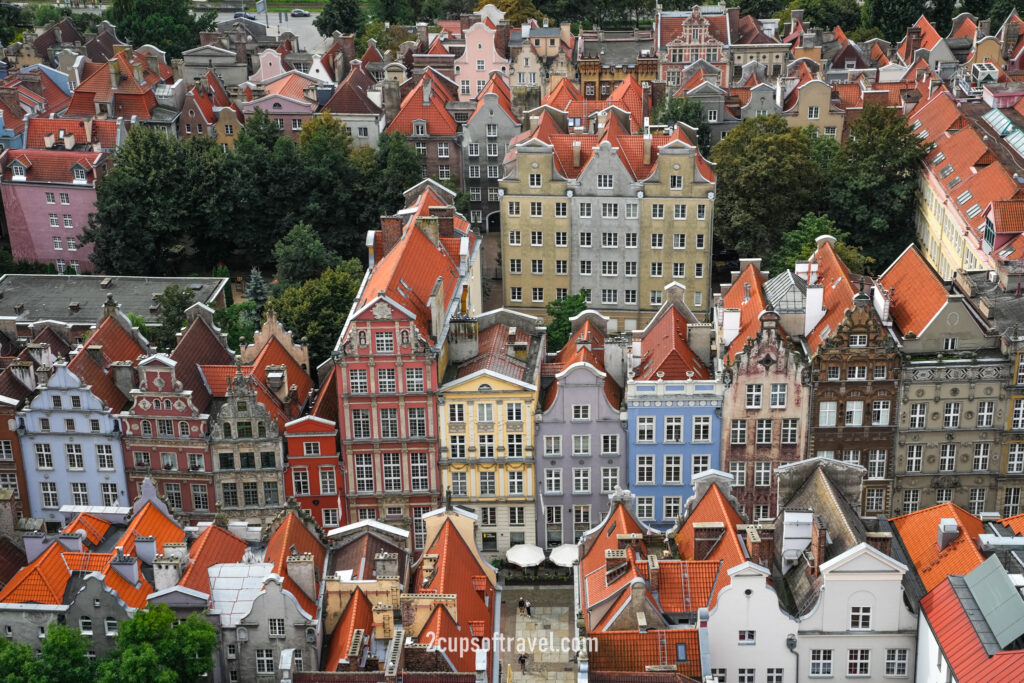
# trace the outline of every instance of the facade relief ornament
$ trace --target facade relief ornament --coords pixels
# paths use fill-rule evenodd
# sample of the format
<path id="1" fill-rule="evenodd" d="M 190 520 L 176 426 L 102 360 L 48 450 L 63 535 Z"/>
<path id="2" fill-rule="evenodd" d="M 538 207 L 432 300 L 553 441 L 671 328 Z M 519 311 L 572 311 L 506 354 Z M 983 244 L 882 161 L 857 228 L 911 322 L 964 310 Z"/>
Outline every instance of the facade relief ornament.
<path id="1" fill-rule="evenodd" d="M 372 309 L 372 313 L 375 319 L 382 320 L 388 320 L 392 318 L 392 309 L 385 301 L 380 301 L 374 305 Z"/>

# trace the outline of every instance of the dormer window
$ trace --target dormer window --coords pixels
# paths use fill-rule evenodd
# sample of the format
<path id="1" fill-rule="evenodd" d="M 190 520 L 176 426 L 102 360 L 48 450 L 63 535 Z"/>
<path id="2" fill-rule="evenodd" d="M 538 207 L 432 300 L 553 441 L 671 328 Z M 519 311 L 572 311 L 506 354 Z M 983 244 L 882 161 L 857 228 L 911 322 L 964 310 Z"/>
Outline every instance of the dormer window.
<path id="1" fill-rule="evenodd" d="M 426 124 L 422 122 L 418 122 L 414 124 L 414 135 L 421 136 L 427 135 Z"/>
<path id="2" fill-rule="evenodd" d="M 26 167 L 17 162 L 11 164 L 10 168 L 11 170 L 13 180 L 25 180 L 26 176 Z"/>
<path id="3" fill-rule="evenodd" d="M 85 183 L 87 180 L 87 173 L 85 169 L 79 166 L 73 167 L 73 175 L 75 183 Z"/>

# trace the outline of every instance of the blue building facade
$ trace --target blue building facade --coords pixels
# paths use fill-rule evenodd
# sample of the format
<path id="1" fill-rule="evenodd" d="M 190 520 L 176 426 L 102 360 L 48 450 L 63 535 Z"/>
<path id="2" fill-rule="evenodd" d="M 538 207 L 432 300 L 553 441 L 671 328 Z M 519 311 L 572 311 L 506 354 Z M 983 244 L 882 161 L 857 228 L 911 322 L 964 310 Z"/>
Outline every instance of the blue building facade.
<path id="1" fill-rule="evenodd" d="M 109 408 L 64 364 L 54 364 L 52 373 L 18 415 L 18 430 L 24 462 L 26 485 L 27 514 L 45 520 L 48 526 L 63 525 L 65 520 L 59 511 L 62 505 L 87 506 L 125 506 L 129 505 L 118 420 Z"/>

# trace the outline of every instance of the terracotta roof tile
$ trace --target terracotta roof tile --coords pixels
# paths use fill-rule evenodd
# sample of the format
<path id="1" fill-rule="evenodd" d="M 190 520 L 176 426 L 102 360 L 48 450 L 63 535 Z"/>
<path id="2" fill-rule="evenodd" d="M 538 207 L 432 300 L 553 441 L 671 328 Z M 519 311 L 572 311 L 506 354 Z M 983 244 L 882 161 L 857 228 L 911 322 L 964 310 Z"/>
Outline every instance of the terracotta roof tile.
<path id="1" fill-rule="evenodd" d="M 210 586 L 208 569 L 215 564 L 240 562 L 247 547 L 247 543 L 217 525 L 211 525 L 196 538 L 189 550 L 190 562 L 178 585 L 190 589 L 209 594 Z"/>
<path id="2" fill-rule="evenodd" d="M 722 567 L 712 591 L 710 605 L 715 604 L 719 590 L 731 582 L 728 570 L 747 561 L 746 555 L 737 533 L 737 526 L 744 523 L 737 512 L 725 497 L 717 485 L 712 485 L 687 517 L 685 523 L 675 539 L 682 558 L 720 562 Z M 702 522 L 719 522 L 723 524 L 723 535 L 707 557 L 695 557 L 695 534 L 694 525 Z"/>
<path id="3" fill-rule="evenodd" d="M 29 149 L 8 150 L 8 161 L 3 170 L 3 180 L 10 181 L 12 177 L 11 164 L 16 161 L 26 167 L 26 181 L 71 183 L 75 181 L 74 172 L 75 167 L 84 168 L 88 182 L 94 182 L 98 179 L 97 168 L 105 164 L 107 154 L 100 152 Z"/>
<path id="4" fill-rule="evenodd" d="M 284 520 L 269 538 L 263 561 L 273 563 L 273 573 L 283 576 L 283 588 L 293 594 L 305 612 L 311 615 L 316 615 L 316 595 L 308 597 L 287 573 L 287 560 L 293 546 L 299 554 L 310 553 L 314 559 L 317 592 L 323 571 L 326 554 L 326 548 L 320 541 L 302 522 L 294 512 L 289 512 Z"/>
<path id="5" fill-rule="evenodd" d="M 642 360 L 636 371 L 635 376 L 638 381 L 643 381 L 657 379 L 658 373 L 663 371 L 665 380 L 687 380 L 692 372 L 692 379 L 710 379 L 710 371 L 687 344 L 688 323 L 681 312 L 672 306 L 645 335 L 641 343 Z"/>
<path id="6" fill-rule="evenodd" d="M 740 327 L 737 335 L 729 345 L 723 357 L 723 362 L 731 363 L 737 353 L 741 352 L 748 340 L 756 336 L 761 329 L 760 316 L 766 307 L 767 302 L 763 292 L 764 278 L 760 271 L 751 263 L 733 284 L 722 298 L 723 308 L 740 310 Z"/>
<path id="7" fill-rule="evenodd" d="M 99 544 L 111 525 L 110 523 L 96 516 L 86 513 L 79 513 L 63 530 L 68 533 L 74 533 L 80 530 L 84 531 L 86 535 L 86 539 L 91 545 L 95 546 Z"/>
<path id="8" fill-rule="evenodd" d="M 816 281 L 807 284 L 812 285 L 820 285 L 823 289 L 823 299 L 824 315 L 807 337 L 807 343 L 812 353 L 816 352 L 820 345 L 835 332 L 848 311 L 853 308 L 853 297 L 857 294 L 858 290 L 847 267 L 829 242 L 824 242 L 811 257 L 811 262 L 816 263 L 818 267 Z"/>
<path id="9" fill-rule="evenodd" d="M 906 335 L 911 332 L 919 337 L 928 325 L 946 304 L 948 292 L 938 276 L 921 255 L 916 246 L 911 245 L 879 278 L 879 283 L 887 290 L 892 290 L 890 309 L 891 316 L 901 334 Z"/>
<path id="10" fill-rule="evenodd" d="M 527 366 L 526 362 L 515 358 L 508 355 L 507 346 L 508 335 L 510 330 L 509 326 L 501 324 L 494 324 L 479 333 L 478 355 L 460 365 L 457 372 L 458 377 L 465 377 L 479 371 L 488 371 L 520 381 L 530 381 L 525 375 Z M 515 341 L 529 344 L 532 336 L 518 328 L 515 335 Z"/>
<path id="11" fill-rule="evenodd" d="M 351 70 L 349 74 L 341 83 L 324 106 L 323 109 L 334 113 L 343 113 L 352 114 L 361 113 L 379 115 L 382 111 L 378 105 L 369 98 L 368 91 L 377 83 L 366 70 L 360 66 Z"/>
<path id="12" fill-rule="evenodd" d="M 234 362 L 234 357 L 230 350 L 224 346 L 222 339 L 202 318 L 197 316 L 183 332 L 170 356 L 177 364 L 176 377 L 182 384 L 184 389 L 192 391 L 192 402 L 200 412 L 206 412 L 211 402 L 212 398 L 200 369 L 200 365 L 228 365 Z"/>
<path id="13" fill-rule="evenodd" d="M 941 584 L 950 574 L 965 575 L 982 563 L 985 559 L 976 545 L 977 536 L 985 531 L 983 525 L 979 519 L 965 510 L 951 503 L 944 503 L 918 511 L 894 518 L 890 521 L 896 530 L 926 592 Z M 946 518 L 955 519 L 960 534 L 942 550 L 938 545 L 938 531 L 940 520 Z"/>
<path id="14" fill-rule="evenodd" d="M 590 656 L 590 665 L 594 670 L 609 671 L 644 671 L 647 666 L 676 664 L 677 672 L 683 675 L 700 678 L 701 672 L 698 638 L 698 629 L 652 629 L 643 634 L 636 631 L 604 632 L 597 635 L 597 644 Z M 686 661 L 676 663 L 677 645 L 685 646 Z"/>
<path id="15" fill-rule="evenodd" d="M 340 662 L 346 660 L 355 630 L 362 629 L 365 637 L 369 637 L 373 630 L 373 606 L 362 590 L 357 587 L 350 597 L 330 638 L 330 643 L 324 664 L 326 671 L 336 671 Z"/>
<path id="16" fill-rule="evenodd" d="M 402 101 L 399 113 L 387 126 L 387 132 L 399 132 L 410 136 L 413 132 L 413 122 L 419 120 L 426 121 L 427 135 L 438 136 L 454 136 L 458 131 L 458 126 L 451 112 L 446 109 L 445 105 L 454 99 L 441 79 L 431 68 L 427 68 L 420 80 Z M 430 95 L 426 104 L 424 100 L 424 89 L 429 81 Z"/>
<path id="17" fill-rule="evenodd" d="M 136 538 L 154 537 L 156 541 L 156 552 L 162 554 L 164 543 L 179 543 L 185 540 L 185 532 L 173 519 L 167 516 L 153 502 L 148 502 L 133 516 L 118 545 L 123 548 L 124 554 L 134 554 Z"/>
<path id="18" fill-rule="evenodd" d="M 604 348 L 605 338 L 603 333 L 588 319 L 570 337 L 566 344 L 556 355 L 553 363 L 545 363 L 541 373 L 554 375 L 577 363 L 586 363 L 605 375 L 604 390 L 605 397 L 614 410 L 618 410 L 621 402 L 621 389 L 604 367 Z M 555 380 L 548 388 L 544 400 L 543 410 L 547 410 L 552 406 L 557 395 L 559 381 Z"/>

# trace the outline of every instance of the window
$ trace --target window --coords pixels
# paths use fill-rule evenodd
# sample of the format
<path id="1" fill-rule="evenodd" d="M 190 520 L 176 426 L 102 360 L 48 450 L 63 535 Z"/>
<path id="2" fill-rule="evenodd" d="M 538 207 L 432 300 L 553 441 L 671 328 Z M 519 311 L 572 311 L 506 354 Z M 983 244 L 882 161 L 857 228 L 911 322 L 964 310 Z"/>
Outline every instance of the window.
<path id="1" fill-rule="evenodd" d="M 531 259 L 531 274 L 536 275 L 543 274 L 543 259 Z"/>
<path id="2" fill-rule="evenodd" d="M 424 408 L 410 408 L 408 411 L 408 433 L 410 437 L 426 437 L 426 417 Z"/>
<path id="3" fill-rule="evenodd" d="M 51 448 L 49 444 L 42 444 L 38 443 L 34 445 L 37 463 L 37 469 L 53 469 L 53 462 Z"/>
<path id="4" fill-rule="evenodd" d="M 557 468 L 547 468 L 545 471 L 545 492 L 552 494 L 561 494 L 562 490 L 562 470 Z"/>
<path id="5" fill-rule="evenodd" d="M 979 515 L 983 512 L 984 508 L 986 490 L 982 488 L 970 488 L 968 511 L 975 515 Z"/>
<path id="6" fill-rule="evenodd" d="M 710 456 L 703 454 L 692 455 L 691 477 L 707 470 L 710 468 Z"/>
<path id="7" fill-rule="evenodd" d="M 602 218 L 611 218 L 613 219 L 618 218 L 618 204 L 614 203 L 606 203 L 604 202 L 601 204 Z"/>
<path id="8" fill-rule="evenodd" d="M 850 613 L 850 628 L 853 630 L 869 630 L 871 627 L 871 607 L 867 606 L 852 606 Z"/>
<path id="9" fill-rule="evenodd" d="M 257 673 L 270 674 L 274 674 L 273 654 L 273 650 L 269 649 L 256 649 L 256 669 Z"/>
<path id="10" fill-rule="evenodd" d="M 511 507 L 509 510 L 509 514 L 510 526 L 524 526 L 524 507 Z"/>
<path id="11" fill-rule="evenodd" d="M 807 119 L 815 120 L 819 118 L 819 106 L 809 106 L 807 112 Z"/>
<path id="12" fill-rule="evenodd" d="M 1024 399 L 1015 399 L 1013 405 L 1011 426 L 1015 430 L 1024 429 Z"/>
<path id="13" fill-rule="evenodd" d="M 522 260 L 518 258 L 513 258 L 509 260 L 509 270 L 510 274 L 522 274 Z"/>
<path id="14" fill-rule="evenodd" d="M 319 469 L 320 494 L 333 494 L 337 493 L 336 480 L 336 474 L 333 467 L 323 467 Z M 307 476 L 304 470 L 302 472 L 304 478 Z M 306 484 L 306 489 L 308 493 L 308 484 Z"/>
<path id="15" fill-rule="evenodd" d="M 652 416 L 642 416 L 637 418 L 637 442 L 646 442 L 650 443 L 654 441 L 655 418 Z M 1022 448 L 1022 457 L 1024 457 L 1024 444 L 1021 444 Z"/>
<path id="16" fill-rule="evenodd" d="M 884 365 L 874 365 L 873 379 L 878 380 L 883 380 L 887 378 L 887 367 Z"/>
<path id="17" fill-rule="evenodd" d="M 494 434 L 478 434 L 478 458 L 494 458 Z"/>
<path id="18" fill-rule="evenodd" d="M 398 426 L 398 420 L 397 409 L 389 408 L 380 410 L 380 429 L 382 438 L 398 438 L 399 433 Z"/>
<path id="19" fill-rule="evenodd" d="M 401 465 L 400 461 L 401 457 L 401 453 L 382 453 L 382 468 L 384 488 L 385 491 L 401 491 Z"/>
<path id="20" fill-rule="evenodd" d="M 872 407 L 872 424 L 878 426 L 890 425 L 890 401 L 886 400 L 878 400 L 873 402 Z"/>
<path id="21" fill-rule="evenodd" d="M 770 419 L 758 419 L 756 425 L 756 443 L 759 445 L 770 445 L 772 441 L 772 425 L 773 421 Z"/>
<path id="22" fill-rule="evenodd" d="M 873 479 L 885 478 L 886 472 L 887 451 L 884 449 L 873 449 L 869 451 L 868 462 L 868 478 L 875 478 Z"/>
<path id="23" fill-rule="evenodd" d="M 1020 507 L 1020 499 L 1021 489 L 1018 487 L 1014 487 L 1005 489 L 1004 499 L 1003 516 L 1006 517 L 1012 516 L 1018 514 Z"/>
<path id="24" fill-rule="evenodd" d="M 511 402 L 506 405 L 506 420 L 513 422 L 518 422 L 522 421 L 522 403 L 518 402 Z"/>
<path id="25" fill-rule="evenodd" d="M 536 303 L 544 301 L 543 288 L 539 287 L 532 287 L 531 290 L 531 294 L 532 302 Z"/>
<path id="26" fill-rule="evenodd" d="M 636 509 L 638 517 L 643 520 L 650 520 L 654 519 L 654 497 L 636 497 Z"/>
<path id="27" fill-rule="evenodd" d="M 624 291 L 624 295 L 623 299 L 625 304 L 636 304 L 637 300 L 637 294 L 636 290 L 632 289 L 628 289 Z"/>
<path id="28" fill-rule="evenodd" d="M 86 483 L 73 482 L 71 484 L 72 504 L 77 505 L 89 505 L 89 499 L 87 487 Z"/>
<path id="29" fill-rule="evenodd" d="M 867 334 L 851 334 L 849 338 L 849 346 L 856 348 L 863 348 L 867 346 Z"/>
<path id="30" fill-rule="evenodd" d="M 793 445 L 797 443 L 798 433 L 798 418 L 787 418 L 782 420 L 781 441 L 782 445 Z"/>
<path id="31" fill-rule="evenodd" d="M 908 446 L 907 452 L 906 471 L 909 472 L 920 472 L 923 459 L 923 446 L 920 444 L 912 444 Z"/>
<path id="32" fill-rule="evenodd" d="M 568 233 L 563 231 L 555 232 L 555 247 L 566 247 L 568 242 L 567 237 Z"/>
<path id="33" fill-rule="evenodd" d="M 784 677 L 784 668 L 768 668 L 766 671 L 766 683 L 783 683 Z"/>
<path id="34" fill-rule="evenodd" d="M 182 499 L 181 495 L 180 484 L 176 483 L 166 483 L 164 487 L 165 497 L 170 507 L 179 511 L 182 507 Z"/>
<path id="35" fill-rule="evenodd" d="M 544 443 L 545 449 L 544 454 L 547 456 L 551 456 L 556 457 L 561 455 L 561 436 L 544 436 Z"/>
<path id="36" fill-rule="evenodd" d="M 506 456 L 509 458 L 523 458 L 523 434 L 508 434 L 506 437 L 506 445 L 507 449 Z"/>
<path id="37" fill-rule="evenodd" d="M 530 173 L 528 177 L 528 184 L 530 188 L 540 188 L 542 183 L 541 174 L 537 173 Z"/>
<path id="38" fill-rule="evenodd" d="M 880 489 L 869 489 L 866 493 L 866 512 L 872 512 L 876 513 L 882 510 L 884 499 L 884 490 Z"/>
<path id="39" fill-rule="evenodd" d="M 746 408 L 751 409 L 761 408 L 762 400 L 762 386 L 759 384 L 752 384 L 746 386 Z"/>
<path id="40" fill-rule="evenodd" d="M 771 384 L 770 397 L 770 408 L 785 408 L 787 401 L 787 385 L 776 383 Z"/>
<path id="41" fill-rule="evenodd" d="M 834 401 L 824 401 L 819 404 L 819 427 L 836 427 L 836 409 L 837 403 Z"/>
<path id="42" fill-rule="evenodd" d="M 951 472 L 955 470 L 956 444 L 941 444 L 940 447 L 939 472 Z"/>
<path id="43" fill-rule="evenodd" d="M 48 509 L 56 509 L 58 505 L 57 485 L 53 482 L 41 482 L 40 486 L 42 495 L 42 507 Z"/>
<path id="44" fill-rule="evenodd" d="M 590 468 L 573 468 L 573 492 L 576 494 L 583 494 L 590 493 Z"/>
<path id="45" fill-rule="evenodd" d="M 555 269 L 556 275 L 568 275 L 568 261 L 563 259 L 557 259 L 555 262 Z M 562 297 L 556 297 L 557 298 L 564 298 Z"/>
<path id="46" fill-rule="evenodd" d="M 697 220 L 706 220 L 706 204 L 697 204 Z M 700 249 L 704 249 L 704 235 L 698 234 L 696 237 L 697 243 L 696 248 Z"/>
<path id="47" fill-rule="evenodd" d="M 543 206 L 542 202 L 536 201 L 532 201 L 530 204 L 530 217 L 543 217 Z"/>
<path id="48" fill-rule="evenodd" d="M 601 471 L 601 489 L 602 493 L 612 492 L 619 482 L 619 469 L 616 467 L 603 467 Z"/>
<path id="49" fill-rule="evenodd" d="M 959 427 L 960 422 L 961 404 L 958 402 L 945 403 L 943 422 L 943 428 L 948 429 L 954 429 Z"/>
<path id="50" fill-rule="evenodd" d="M 639 455 L 637 458 L 637 467 L 636 480 L 638 484 L 654 484 L 654 455 Z"/>
<path id="51" fill-rule="evenodd" d="M 680 279 L 685 277 L 685 263 L 674 262 L 673 265 L 673 278 Z"/>
<path id="52" fill-rule="evenodd" d="M 710 430 L 711 426 L 711 416 L 695 416 L 693 419 L 693 429 L 692 440 L 694 443 L 703 442 L 710 442 L 711 438 Z"/>
<path id="53" fill-rule="evenodd" d="M 1007 466 L 1007 473 L 1024 473 L 1024 443 L 1010 443 L 1009 448 Z"/>
<path id="54" fill-rule="evenodd" d="M 944 488 L 942 489 L 936 489 L 936 504 L 938 504 L 946 502 L 950 502 L 952 499 L 952 490 L 948 488 Z"/>
<path id="55" fill-rule="evenodd" d="M 829 649 L 812 649 L 810 656 L 810 676 L 832 676 L 832 655 L 833 651 Z"/>
<path id="56" fill-rule="evenodd" d="M 756 643 L 756 632 L 751 630 L 740 630 L 738 633 L 738 644 L 745 645 L 752 645 Z"/>
<path id="57" fill-rule="evenodd" d="M 855 401 L 851 400 L 846 402 L 845 422 L 843 423 L 847 426 L 862 426 L 863 422 L 863 401 Z"/>
<path id="58" fill-rule="evenodd" d="M 664 204 L 651 204 L 651 218 L 655 220 L 660 220 L 664 219 Z"/>
<path id="59" fill-rule="evenodd" d="M 377 370 L 377 388 L 379 393 L 395 393 L 397 389 L 396 373 L 394 368 L 381 368 Z"/>
<path id="60" fill-rule="evenodd" d="M 734 486 L 743 487 L 746 485 L 746 466 L 744 462 L 731 462 L 729 465 L 729 473 L 733 476 Z"/>
<path id="61" fill-rule="evenodd" d="M 67 467 L 70 470 L 80 470 L 84 469 L 84 462 L 82 448 L 81 444 L 69 444 L 65 444 Z"/>
<path id="62" fill-rule="evenodd" d="M 908 649 L 887 649 L 885 663 L 885 675 L 895 677 L 906 677 L 908 674 Z"/>
<path id="63" fill-rule="evenodd" d="M 372 454 L 366 453 L 355 454 L 355 464 L 356 486 L 357 491 L 366 492 L 374 491 L 374 482 L 372 458 Z"/>
<path id="64" fill-rule="evenodd" d="M 700 263 L 696 263 L 694 266 L 694 273 L 696 278 L 703 278 L 703 272 L 704 264 Z M 695 301 L 697 298 L 695 295 Z"/>
<path id="65" fill-rule="evenodd" d="M 973 471 L 984 471 L 988 470 L 991 444 L 987 443 L 976 443 L 974 451 L 973 466 Z"/>
<path id="66" fill-rule="evenodd" d="M 393 334 L 389 332 L 375 332 L 375 349 L 377 353 L 394 353 L 394 341 Z"/>
<path id="67" fill-rule="evenodd" d="M 926 403 L 911 403 L 909 426 L 910 429 L 924 429 L 926 422 Z"/>
<path id="68" fill-rule="evenodd" d="M 839 366 L 829 366 L 827 369 L 827 380 L 839 380 Z"/>
<path id="69" fill-rule="evenodd" d="M 848 659 L 848 676 L 868 676 L 870 667 L 870 650 L 866 649 L 850 649 Z"/>
<path id="70" fill-rule="evenodd" d="M 613 176 L 610 174 L 599 174 L 597 178 L 597 187 L 601 189 L 611 189 L 613 186 Z"/>
<path id="71" fill-rule="evenodd" d="M 520 471 L 510 471 L 508 474 L 508 485 L 509 495 L 524 495 L 524 473 Z M 521 435 L 516 435 L 520 438 L 521 440 Z"/>
<path id="72" fill-rule="evenodd" d="M 426 453 L 410 453 L 410 471 L 411 489 L 414 491 L 426 491 L 428 488 L 429 478 Z"/>
<path id="73" fill-rule="evenodd" d="M 765 487 L 770 486 L 771 480 L 771 462 L 756 462 L 754 465 L 754 485 L 757 487 Z"/>
<path id="74" fill-rule="evenodd" d="M 867 380 L 867 367 L 859 365 L 857 366 L 851 366 L 847 367 L 847 380 Z"/>
<path id="75" fill-rule="evenodd" d="M 358 394 L 368 393 L 368 388 L 367 371 L 364 369 L 349 369 L 349 388 L 351 393 Z"/>
<path id="76" fill-rule="evenodd" d="M 573 421 L 586 421 L 590 420 L 590 404 L 579 404 L 572 406 L 572 417 Z"/>
<path id="77" fill-rule="evenodd" d="M 669 484 L 682 484 L 682 455 L 664 455 L 664 483 Z"/>
<path id="78" fill-rule="evenodd" d="M 606 455 L 617 454 L 619 451 L 619 439 L 618 435 L 613 434 L 611 435 L 602 435 L 602 446 L 601 451 L 602 455 Z"/>
<path id="79" fill-rule="evenodd" d="M 665 420 L 665 442 L 671 442 L 678 443 L 683 441 L 683 426 L 684 418 L 680 416 L 668 416 Z"/>
<path id="80" fill-rule="evenodd" d="M 520 203 L 517 201 L 510 201 L 508 204 L 508 215 L 514 217 L 521 216 Z M 520 235 L 519 231 L 512 230 L 514 231 L 509 231 L 509 244 L 513 246 L 518 246 L 520 243 Z"/>
<path id="81" fill-rule="evenodd" d="M 915 512 L 919 509 L 919 491 L 915 489 L 904 490 L 903 503 L 903 508 L 902 513 L 907 514 Z"/>
<path id="82" fill-rule="evenodd" d="M 991 427 L 994 423 L 994 401 L 982 401 L 978 403 L 977 418 L 977 427 Z"/>

